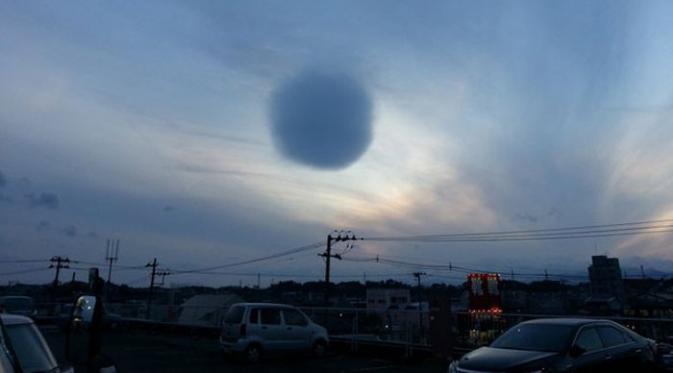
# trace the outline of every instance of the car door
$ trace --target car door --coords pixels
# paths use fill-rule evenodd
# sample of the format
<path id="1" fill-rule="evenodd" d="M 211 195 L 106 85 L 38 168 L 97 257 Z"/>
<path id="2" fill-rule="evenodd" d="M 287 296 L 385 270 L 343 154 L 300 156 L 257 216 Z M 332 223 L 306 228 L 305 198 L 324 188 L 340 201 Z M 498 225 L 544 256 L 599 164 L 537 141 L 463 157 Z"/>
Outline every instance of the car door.
<path id="1" fill-rule="evenodd" d="M 583 327 L 578 332 L 574 345 L 584 351 L 581 355 L 575 357 L 573 361 L 573 371 L 576 373 L 587 373 L 610 372 L 605 367 L 605 353 L 603 343 L 595 327 Z"/>
<path id="2" fill-rule="evenodd" d="M 309 323 L 306 317 L 302 313 L 295 309 L 289 308 L 285 308 L 283 311 L 283 317 L 287 340 L 287 347 L 294 350 L 298 350 L 309 349 L 311 346 L 311 335 L 312 333 L 309 327 Z"/>
<path id="3" fill-rule="evenodd" d="M 262 343 L 262 347 L 268 351 L 277 350 L 281 350 L 286 348 L 286 343 L 284 325 L 282 325 L 281 312 L 280 308 L 274 307 L 259 307 L 259 335 Z"/>
<path id="4" fill-rule="evenodd" d="M 605 354 L 606 366 L 613 372 L 630 372 L 637 367 L 636 357 L 637 353 L 635 351 L 637 347 L 632 339 L 627 339 L 622 331 L 610 325 L 601 325 L 596 328 L 605 348 Z"/>
<path id="5" fill-rule="evenodd" d="M 247 336 L 252 340 L 257 340 L 261 342 L 263 339 L 263 335 L 260 323 L 259 317 L 259 313 L 260 309 L 255 307 L 249 309 L 249 311 L 247 316 L 247 320 L 243 321 L 246 325 L 247 331 Z"/>

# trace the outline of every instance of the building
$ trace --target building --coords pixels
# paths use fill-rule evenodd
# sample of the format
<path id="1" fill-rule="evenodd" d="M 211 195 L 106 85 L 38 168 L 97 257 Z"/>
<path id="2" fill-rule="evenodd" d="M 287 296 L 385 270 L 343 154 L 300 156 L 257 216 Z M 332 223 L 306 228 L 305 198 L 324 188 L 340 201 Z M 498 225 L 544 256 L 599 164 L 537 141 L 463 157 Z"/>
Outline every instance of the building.
<path id="1" fill-rule="evenodd" d="M 469 293 L 469 310 L 472 312 L 501 312 L 502 308 L 501 305 L 500 284 L 501 280 L 499 274 L 472 273 L 467 276 L 467 282 Z"/>
<path id="2" fill-rule="evenodd" d="M 366 307 L 368 311 L 377 311 L 382 312 L 387 310 L 392 306 L 398 307 L 405 306 L 410 303 L 410 290 L 402 288 L 374 288 L 366 290 Z"/>
<path id="3" fill-rule="evenodd" d="M 610 258 L 604 255 L 599 256 L 592 256 L 592 263 L 588 268 L 590 284 L 590 296 L 584 301 L 584 312 L 594 315 L 617 315 L 621 314 L 624 304 L 624 285 L 622 277 L 622 273 L 618 258 Z"/>
<path id="4" fill-rule="evenodd" d="M 599 298 L 610 297 L 614 297 L 618 302 L 623 302 L 624 298 L 624 287 L 621 270 L 618 258 L 611 258 L 603 255 L 601 256 L 592 256 L 592 263 L 588 268 L 590 282 L 591 296 Z"/>

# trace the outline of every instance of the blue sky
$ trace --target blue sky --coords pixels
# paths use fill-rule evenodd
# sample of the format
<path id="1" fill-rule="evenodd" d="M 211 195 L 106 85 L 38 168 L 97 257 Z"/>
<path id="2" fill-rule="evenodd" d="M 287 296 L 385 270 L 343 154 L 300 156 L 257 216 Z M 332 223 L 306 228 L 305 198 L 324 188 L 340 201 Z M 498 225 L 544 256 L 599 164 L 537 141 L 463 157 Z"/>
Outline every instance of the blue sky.
<path id="1" fill-rule="evenodd" d="M 673 218 L 673 43 L 673 4 L 665 1 L 451 1 L 253 2 L 185 1 L 99 2 L 3 1 L 0 6 L 0 106 L 0 258 L 31 259 L 60 255 L 101 262 L 107 237 L 122 239 L 120 264 L 143 264 L 156 256 L 164 266 L 175 269 L 199 267 L 250 258 L 323 239 L 332 229 L 349 229 L 364 236 L 523 229 Z M 364 92 L 371 140 L 339 135 L 349 132 L 334 121 L 336 140 L 325 146 L 325 153 L 354 152 L 351 161 L 327 168 L 289 158 L 274 136 L 273 98 L 292 82 L 312 73 L 346 77 Z M 666 235 L 628 238 L 519 243 L 422 245 L 363 243 L 350 253 L 496 266 L 582 270 L 593 253 L 619 255 L 628 264 L 672 270 L 671 238 Z M 322 275 L 322 262 L 311 252 L 236 270 Z M 359 276 L 363 273 L 401 273 L 399 268 L 343 262 L 334 267 L 337 274 Z M 238 283 L 236 276 L 217 278 L 185 275 L 174 282 Z M 316 138 L 298 132 L 292 141 L 315 148 Z M 23 281 L 43 281 L 52 275 L 47 272 L 16 277 Z M 133 280 L 143 273 L 119 273 L 120 279 Z M 16 265 L 0 265 L 0 272 L 12 271 Z"/>

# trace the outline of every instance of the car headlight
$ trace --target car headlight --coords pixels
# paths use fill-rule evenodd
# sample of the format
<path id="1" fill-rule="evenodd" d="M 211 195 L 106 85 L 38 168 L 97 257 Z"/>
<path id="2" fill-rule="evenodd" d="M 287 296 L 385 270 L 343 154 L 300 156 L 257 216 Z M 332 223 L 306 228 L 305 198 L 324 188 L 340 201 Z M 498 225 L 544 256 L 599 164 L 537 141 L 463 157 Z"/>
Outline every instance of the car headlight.
<path id="1" fill-rule="evenodd" d="M 458 365 L 456 361 L 452 361 L 450 364 L 448 369 L 448 373 L 458 373 L 457 366 Z"/>

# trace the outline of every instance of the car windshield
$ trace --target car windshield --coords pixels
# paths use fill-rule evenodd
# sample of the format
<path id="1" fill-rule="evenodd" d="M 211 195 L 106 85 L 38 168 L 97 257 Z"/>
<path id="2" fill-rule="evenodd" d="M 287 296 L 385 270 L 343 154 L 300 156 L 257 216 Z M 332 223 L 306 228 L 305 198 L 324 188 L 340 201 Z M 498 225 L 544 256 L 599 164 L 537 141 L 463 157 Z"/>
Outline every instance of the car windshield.
<path id="1" fill-rule="evenodd" d="M 242 306 L 235 306 L 230 308 L 228 312 L 225 315 L 223 321 L 225 323 L 240 323 L 242 320 L 244 309 Z"/>
<path id="2" fill-rule="evenodd" d="M 492 343 L 491 347 L 506 349 L 527 350 L 553 352 L 561 352 L 568 346 L 573 330 L 573 326 L 561 325 L 523 324 L 515 327 L 509 330 Z"/>
<path id="3" fill-rule="evenodd" d="M 34 325 L 29 324 L 6 325 L 6 331 L 14 352 L 15 352 L 22 370 L 26 373 L 39 372 L 47 372 L 52 371 L 57 368 L 57 364 L 55 360 L 41 335 Z"/>

